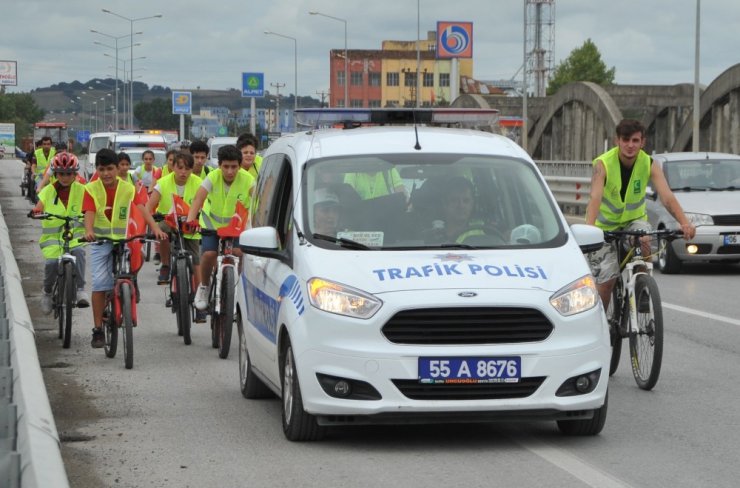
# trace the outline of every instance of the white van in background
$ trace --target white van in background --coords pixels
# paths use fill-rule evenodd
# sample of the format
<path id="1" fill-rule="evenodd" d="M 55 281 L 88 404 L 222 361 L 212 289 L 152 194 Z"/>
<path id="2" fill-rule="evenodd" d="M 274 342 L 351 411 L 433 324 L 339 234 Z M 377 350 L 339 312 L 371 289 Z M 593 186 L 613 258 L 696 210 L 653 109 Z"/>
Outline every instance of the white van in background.
<path id="1" fill-rule="evenodd" d="M 98 151 L 103 148 L 110 148 L 110 141 L 116 133 L 114 132 L 100 132 L 91 134 L 88 148 L 86 160 L 81 161 L 82 165 L 82 171 L 84 172 L 84 176 L 88 179 L 91 177 L 95 170 L 95 156 Z"/>

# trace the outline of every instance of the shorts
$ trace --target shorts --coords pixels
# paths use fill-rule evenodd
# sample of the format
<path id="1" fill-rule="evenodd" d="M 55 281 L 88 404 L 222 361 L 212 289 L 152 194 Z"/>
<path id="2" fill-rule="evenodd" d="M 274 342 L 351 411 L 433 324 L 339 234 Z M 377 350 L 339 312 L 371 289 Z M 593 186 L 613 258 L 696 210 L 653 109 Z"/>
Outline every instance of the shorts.
<path id="1" fill-rule="evenodd" d="M 191 253 L 192 257 L 192 261 L 194 265 L 200 265 L 200 241 L 197 239 L 191 239 L 185 238 L 183 240 L 184 244 L 184 248 Z M 168 224 L 163 222 L 158 225 L 162 231 L 166 233 L 171 233 L 172 229 Z M 170 251 L 174 250 L 174 244 L 170 243 Z"/>
<path id="2" fill-rule="evenodd" d="M 614 241 L 603 244 L 605 245 L 597 251 L 592 252 L 585 255 L 591 269 L 591 272 L 597 284 L 602 284 L 616 278 L 620 273 L 619 268 L 617 246 L 619 241 Z M 650 231 L 652 228 L 648 221 L 638 220 L 630 223 L 618 230 L 639 230 Z"/>
<path id="3" fill-rule="evenodd" d="M 113 289 L 114 285 L 114 279 L 112 269 L 113 264 L 112 259 L 112 254 L 113 244 L 108 242 L 94 244 L 90 246 L 90 266 L 92 281 L 92 292 L 98 292 L 109 291 Z"/>
<path id="4" fill-rule="evenodd" d="M 201 244 L 201 252 L 204 253 L 210 251 L 217 252 L 220 238 L 215 232 L 213 234 L 207 233 L 202 233 Z M 233 244 L 235 248 L 238 247 L 238 238 L 233 238 Z"/>

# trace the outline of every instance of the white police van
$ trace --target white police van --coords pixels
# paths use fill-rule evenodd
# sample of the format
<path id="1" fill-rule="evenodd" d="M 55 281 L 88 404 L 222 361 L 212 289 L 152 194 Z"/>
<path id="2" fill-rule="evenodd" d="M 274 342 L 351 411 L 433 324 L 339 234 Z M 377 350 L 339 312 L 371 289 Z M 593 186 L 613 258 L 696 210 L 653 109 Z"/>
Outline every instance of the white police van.
<path id="1" fill-rule="evenodd" d="M 281 137 L 266 150 L 250 211 L 250 226 L 238 239 L 245 256 L 236 294 L 241 390 L 246 398 L 281 396 L 284 434 L 292 441 L 319 439 L 327 426 L 358 424 L 554 420 L 565 434 L 594 435 L 602 430 L 606 416 L 610 346 L 607 322 L 582 250 L 601 247 L 604 233 L 594 227 L 579 225 L 569 227 L 535 165 L 525 151 L 505 137 L 478 130 L 432 126 L 437 122 L 491 123 L 497 111 L 441 109 L 354 110 L 350 109 L 299 110 L 297 118 L 314 126 L 344 123 L 347 128 L 314 129 Z"/>

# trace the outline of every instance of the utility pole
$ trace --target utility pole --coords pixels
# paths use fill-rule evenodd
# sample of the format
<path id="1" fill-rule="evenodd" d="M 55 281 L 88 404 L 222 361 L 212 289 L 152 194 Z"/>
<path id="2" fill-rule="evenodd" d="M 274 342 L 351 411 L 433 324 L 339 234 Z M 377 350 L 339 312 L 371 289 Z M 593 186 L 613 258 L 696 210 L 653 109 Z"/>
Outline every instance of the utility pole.
<path id="1" fill-rule="evenodd" d="M 320 96 L 320 107 L 323 108 L 324 108 L 324 103 L 325 99 L 329 96 L 329 92 L 321 91 L 317 91 L 314 93 Z"/>
<path id="2" fill-rule="evenodd" d="M 285 86 L 287 84 L 278 82 L 276 83 L 271 83 L 270 85 L 276 88 L 276 110 L 278 130 L 281 132 L 281 128 L 280 105 L 280 88 Z"/>

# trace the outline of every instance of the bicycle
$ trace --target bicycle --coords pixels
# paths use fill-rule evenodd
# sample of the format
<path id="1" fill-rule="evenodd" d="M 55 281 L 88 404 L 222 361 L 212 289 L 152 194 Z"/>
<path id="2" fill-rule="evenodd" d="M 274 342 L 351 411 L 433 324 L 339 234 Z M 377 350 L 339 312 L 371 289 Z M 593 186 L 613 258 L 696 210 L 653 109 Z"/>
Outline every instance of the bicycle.
<path id="1" fill-rule="evenodd" d="M 155 214 L 153 218 L 157 221 L 166 220 L 172 229 L 169 241 L 172 245 L 170 252 L 170 267 L 169 298 L 167 302 L 171 307 L 171 311 L 176 314 L 177 327 L 178 335 L 183 337 L 184 343 L 189 346 L 192 342 L 191 335 L 191 325 L 194 318 L 192 306 L 195 294 L 195 277 L 192 253 L 185 248 L 183 227 L 187 215 L 177 215 L 176 219 L 170 219 L 160 214 Z"/>
<path id="2" fill-rule="evenodd" d="M 113 247 L 111 254 L 114 280 L 114 288 L 106 297 L 106 302 L 103 314 L 103 325 L 105 337 L 104 348 L 107 358 L 114 358 L 117 352 L 118 338 L 118 329 L 123 328 L 122 336 L 124 353 L 124 364 L 126 369 L 132 369 L 134 353 L 133 340 L 133 328 L 137 326 L 137 318 L 135 274 L 130 265 L 130 250 L 125 244 L 137 240 L 151 240 L 149 235 L 138 235 L 123 239 L 97 238 L 96 242 L 100 244 L 107 242 L 112 243 Z"/>
<path id="3" fill-rule="evenodd" d="M 629 338 L 629 343 L 632 372 L 638 387 L 644 390 L 651 390 L 658 381 L 662 364 L 664 330 L 661 300 L 657 284 L 652 275 L 653 265 L 649 260 L 650 256 L 642 256 L 640 237 L 648 236 L 658 238 L 662 245 L 682 235 L 681 231 L 663 229 L 654 231 L 604 231 L 606 242 L 618 241 L 620 275 L 616 279 L 609 306 L 606 313 L 609 324 L 612 347 L 612 355 L 610 363 L 610 376 L 616 372 L 620 358 L 623 338 Z"/>
<path id="4" fill-rule="evenodd" d="M 31 203 L 35 205 L 38 201 L 38 197 L 36 189 L 35 175 L 31 170 L 30 163 L 24 169 L 22 180 L 20 185 L 21 189 L 21 194 L 27 198 Z"/>
<path id="5" fill-rule="evenodd" d="M 240 231 L 228 225 L 215 231 L 202 230 L 202 235 L 218 235 L 219 241 L 217 263 L 212 273 L 209 291 L 209 302 L 208 309 L 211 316 L 211 325 L 212 347 L 218 349 L 220 359 L 226 359 L 229 353 L 235 314 L 235 302 L 236 280 L 239 259 L 233 253 L 233 239 L 239 235 Z"/>
<path id="6" fill-rule="evenodd" d="M 46 220 L 57 219 L 63 221 L 62 242 L 63 252 L 57 259 L 57 275 L 52 290 L 52 306 L 54 318 L 58 320 L 59 338 L 63 340 L 63 348 L 68 349 L 71 343 L 72 309 L 76 307 L 77 279 L 77 258 L 71 252 L 70 244 L 74 239 L 72 223 L 82 224 L 82 216 L 65 216 L 48 213 L 42 213 L 34 214 L 32 210 L 27 216 L 36 220 Z"/>

